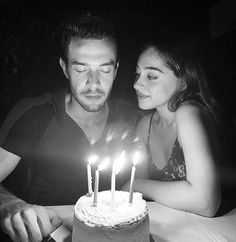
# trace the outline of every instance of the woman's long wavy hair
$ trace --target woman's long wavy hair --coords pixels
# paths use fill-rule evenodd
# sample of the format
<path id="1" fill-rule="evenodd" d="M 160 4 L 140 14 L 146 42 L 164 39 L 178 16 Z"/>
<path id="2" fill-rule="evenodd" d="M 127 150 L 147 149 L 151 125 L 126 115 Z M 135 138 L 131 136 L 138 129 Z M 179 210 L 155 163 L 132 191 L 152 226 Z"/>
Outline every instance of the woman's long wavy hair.
<path id="1" fill-rule="evenodd" d="M 154 48 L 160 56 L 164 62 L 166 66 L 172 70 L 180 82 L 179 88 L 175 92 L 169 102 L 168 107 L 170 111 L 174 111 L 185 101 L 189 100 L 193 100 L 203 105 L 208 111 L 211 114 L 217 125 L 219 124 L 219 114 L 218 105 L 216 101 L 212 95 L 208 86 L 207 78 L 206 73 L 203 67 L 202 61 L 200 57 L 196 51 L 191 44 L 176 42 L 175 44 L 161 43 L 154 41 L 152 42 L 146 43 L 142 49 L 142 52 L 150 48 Z"/>

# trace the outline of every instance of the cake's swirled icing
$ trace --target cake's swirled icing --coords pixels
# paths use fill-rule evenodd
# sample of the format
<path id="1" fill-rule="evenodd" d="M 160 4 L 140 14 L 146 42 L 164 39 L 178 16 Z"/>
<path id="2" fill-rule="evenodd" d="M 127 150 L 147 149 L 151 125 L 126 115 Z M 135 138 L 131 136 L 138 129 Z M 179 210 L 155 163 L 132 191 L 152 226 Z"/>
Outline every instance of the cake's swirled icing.
<path id="1" fill-rule="evenodd" d="M 129 193 L 122 191 L 115 191 L 115 204 L 111 205 L 111 191 L 103 191 L 98 193 L 98 201 L 97 206 L 94 206 L 93 201 L 93 196 L 82 196 L 77 202 L 75 208 L 75 214 L 76 218 L 89 226 L 94 227 L 104 227 L 102 226 L 117 228 L 124 225 L 134 223 L 138 221 L 147 215 L 147 208 L 146 201 L 142 198 L 142 194 L 134 191 L 133 197 L 133 201 L 130 205 L 129 200 Z"/>

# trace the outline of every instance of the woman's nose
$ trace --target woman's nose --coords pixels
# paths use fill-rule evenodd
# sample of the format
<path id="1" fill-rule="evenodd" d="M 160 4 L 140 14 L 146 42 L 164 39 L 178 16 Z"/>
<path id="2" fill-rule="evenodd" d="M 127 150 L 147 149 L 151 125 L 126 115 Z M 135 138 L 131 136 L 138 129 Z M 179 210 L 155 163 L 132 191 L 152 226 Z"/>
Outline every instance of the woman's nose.
<path id="1" fill-rule="evenodd" d="M 137 78 L 136 79 L 134 85 L 133 84 L 134 89 L 138 89 L 140 87 L 144 86 L 144 85 L 141 78 L 139 77 Z"/>
<path id="2" fill-rule="evenodd" d="M 136 81 L 133 86 L 135 90 L 137 89 L 138 85 L 137 86 L 137 81 Z"/>

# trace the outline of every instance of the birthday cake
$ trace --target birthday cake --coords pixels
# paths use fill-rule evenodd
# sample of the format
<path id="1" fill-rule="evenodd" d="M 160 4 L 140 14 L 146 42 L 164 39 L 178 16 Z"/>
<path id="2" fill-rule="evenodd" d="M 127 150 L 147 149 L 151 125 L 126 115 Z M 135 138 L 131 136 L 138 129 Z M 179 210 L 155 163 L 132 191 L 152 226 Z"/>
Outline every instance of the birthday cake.
<path id="1" fill-rule="evenodd" d="M 149 219 L 146 201 L 142 198 L 142 194 L 137 192 L 133 192 L 133 198 L 132 203 L 129 203 L 129 193 L 124 191 L 115 191 L 115 199 L 111 204 L 111 191 L 103 191 L 98 193 L 97 202 L 95 206 L 93 196 L 84 196 L 80 197 L 75 206 L 74 211 L 74 217 L 72 238 L 72 242 L 135 242 L 149 242 Z"/>

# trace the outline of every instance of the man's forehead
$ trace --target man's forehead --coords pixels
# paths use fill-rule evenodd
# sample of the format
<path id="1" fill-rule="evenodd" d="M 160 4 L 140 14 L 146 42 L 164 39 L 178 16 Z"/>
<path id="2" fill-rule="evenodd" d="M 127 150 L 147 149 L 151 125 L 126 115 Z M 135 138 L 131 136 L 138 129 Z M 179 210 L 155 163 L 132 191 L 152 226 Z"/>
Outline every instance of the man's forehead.
<path id="1" fill-rule="evenodd" d="M 115 44 L 111 40 L 105 39 L 98 40 L 96 39 L 72 39 L 72 40 L 69 45 L 68 51 L 70 56 L 76 55 L 87 56 L 95 56 L 93 57 L 100 56 L 114 56 L 115 59 L 116 57 L 116 48 Z"/>
<path id="2" fill-rule="evenodd" d="M 99 66 L 104 65 L 115 65 L 116 61 L 116 49 L 108 42 L 100 40 L 82 40 L 78 41 L 74 41 L 69 45 L 68 56 L 68 62 L 73 65 L 88 65 L 90 66 L 95 65 Z"/>

